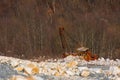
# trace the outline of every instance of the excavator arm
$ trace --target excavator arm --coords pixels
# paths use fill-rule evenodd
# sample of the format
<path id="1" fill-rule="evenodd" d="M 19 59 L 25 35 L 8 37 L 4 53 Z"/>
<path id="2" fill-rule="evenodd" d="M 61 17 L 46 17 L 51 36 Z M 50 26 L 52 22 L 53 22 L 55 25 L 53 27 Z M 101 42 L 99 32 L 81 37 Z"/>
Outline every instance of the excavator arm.
<path id="1" fill-rule="evenodd" d="M 65 53 L 66 52 L 68 51 L 68 46 L 67 42 L 65 38 L 64 32 L 64 28 L 63 27 L 59 27 L 59 33 L 61 41 L 62 47 Z"/>

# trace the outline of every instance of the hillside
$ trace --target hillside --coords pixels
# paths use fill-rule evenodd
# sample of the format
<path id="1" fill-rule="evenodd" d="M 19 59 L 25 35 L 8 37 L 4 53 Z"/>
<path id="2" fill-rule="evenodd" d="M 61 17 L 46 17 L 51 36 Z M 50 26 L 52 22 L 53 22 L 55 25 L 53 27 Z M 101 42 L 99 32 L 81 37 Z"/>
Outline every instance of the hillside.
<path id="1" fill-rule="evenodd" d="M 68 43 L 70 48 L 68 51 L 75 51 L 76 47 L 82 46 L 89 47 L 93 53 L 95 53 L 102 57 L 114 59 L 119 58 L 120 60 L 120 36 L 119 38 L 120 32 L 120 0 L 0 0 L 0 55 L 10 56 L 24 58 L 32 58 L 38 56 L 55 57 L 59 57 L 64 51 L 61 46 L 60 38 L 59 33 L 59 27 L 64 27 L 66 31 L 72 38 L 72 39 L 68 38 L 66 35 L 67 43 Z M 78 43 L 72 40 L 73 39 L 75 39 Z"/>

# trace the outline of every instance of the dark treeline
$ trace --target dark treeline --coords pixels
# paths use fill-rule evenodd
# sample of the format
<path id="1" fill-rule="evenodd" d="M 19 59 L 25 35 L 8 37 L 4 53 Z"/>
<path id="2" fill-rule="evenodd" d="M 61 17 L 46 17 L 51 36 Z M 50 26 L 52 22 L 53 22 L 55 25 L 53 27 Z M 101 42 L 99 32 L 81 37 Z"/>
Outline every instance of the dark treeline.
<path id="1" fill-rule="evenodd" d="M 89 47 L 93 53 L 95 53 L 106 58 L 108 57 L 111 58 L 120 58 L 120 0 L 0 0 L 0 54 L 3 55 L 18 57 L 25 58 L 31 58 L 34 56 L 47 56 L 56 57 L 60 56 L 63 51 L 61 44 L 59 33 L 59 27 L 64 27 L 66 31 L 72 38 L 71 40 L 68 36 L 66 36 L 67 42 L 69 45 L 70 50 L 73 51 L 78 47 L 82 46 Z M 73 39 L 77 41 L 79 43 L 76 43 Z"/>

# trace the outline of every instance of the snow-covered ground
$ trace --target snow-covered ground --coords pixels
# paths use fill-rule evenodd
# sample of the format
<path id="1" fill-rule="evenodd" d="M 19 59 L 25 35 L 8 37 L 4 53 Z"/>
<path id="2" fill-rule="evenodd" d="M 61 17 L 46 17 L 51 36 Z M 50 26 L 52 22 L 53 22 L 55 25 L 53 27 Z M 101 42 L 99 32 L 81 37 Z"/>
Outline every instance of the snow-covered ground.
<path id="1" fill-rule="evenodd" d="M 113 60 L 101 58 L 97 59 L 99 60 L 92 61 L 86 62 L 88 61 L 83 60 L 78 56 L 69 56 L 63 59 L 57 59 L 59 60 L 53 59 L 55 60 L 51 59 L 45 61 L 37 62 L 32 62 L 28 60 L 23 60 L 15 58 L 10 57 L 0 56 L 0 80 L 120 80 L 120 61 L 119 59 Z"/>

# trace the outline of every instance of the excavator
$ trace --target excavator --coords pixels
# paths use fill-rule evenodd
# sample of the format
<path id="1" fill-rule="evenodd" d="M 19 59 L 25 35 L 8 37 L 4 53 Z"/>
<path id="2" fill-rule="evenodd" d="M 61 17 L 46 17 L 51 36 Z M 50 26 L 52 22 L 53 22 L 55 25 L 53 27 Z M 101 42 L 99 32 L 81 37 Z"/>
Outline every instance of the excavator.
<path id="1" fill-rule="evenodd" d="M 75 50 L 75 52 L 67 52 L 69 51 L 69 47 L 70 47 L 67 42 L 65 35 L 65 31 L 64 27 L 59 27 L 59 33 L 61 41 L 62 47 L 64 51 L 62 55 L 63 59 L 64 58 L 70 55 L 75 56 L 79 56 L 83 58 L 83 59 L 87 61 L 94 60 L 98 59 L 98 55 L 92 53 L 89 48 L 84 47 L 80 47 Z"/>

